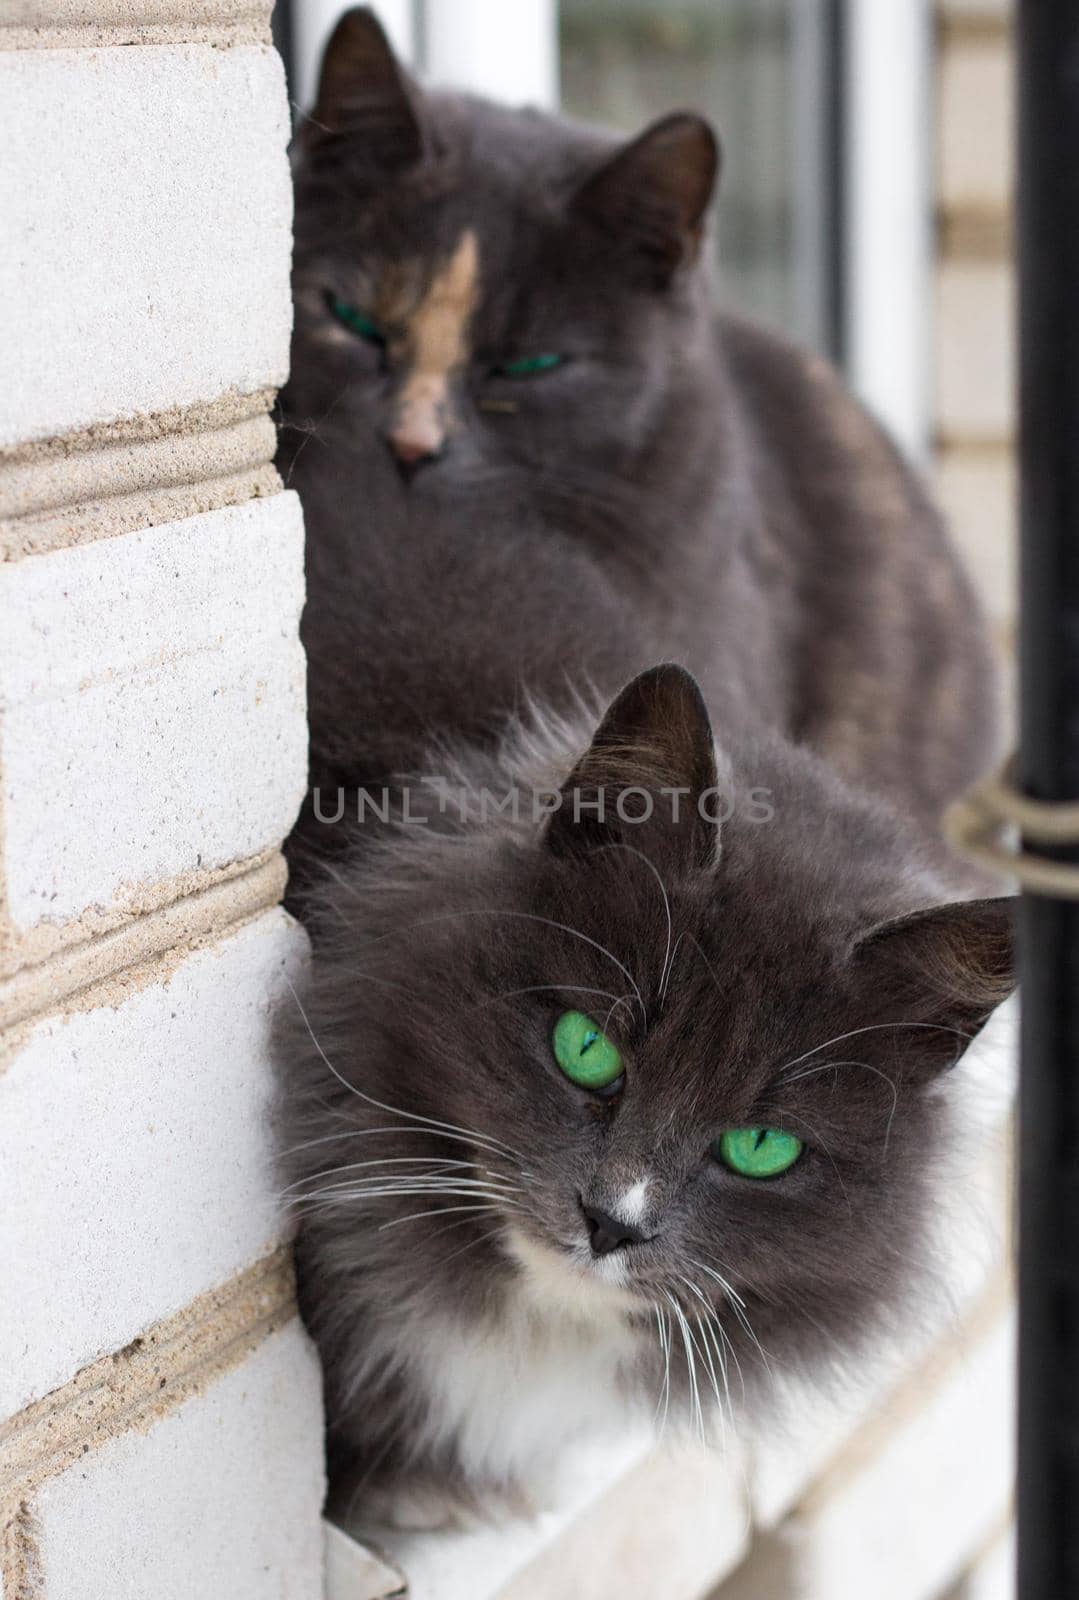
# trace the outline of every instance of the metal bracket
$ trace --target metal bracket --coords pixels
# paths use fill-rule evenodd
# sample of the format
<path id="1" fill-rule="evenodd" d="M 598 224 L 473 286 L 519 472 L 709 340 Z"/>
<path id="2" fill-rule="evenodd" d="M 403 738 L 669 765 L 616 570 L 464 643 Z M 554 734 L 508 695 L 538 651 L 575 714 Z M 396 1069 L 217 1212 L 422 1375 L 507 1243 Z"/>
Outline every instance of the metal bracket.
<path id="1" fill-rule="evenodd" d="M 1053 860 L 1025 847 L 1029 844 L 1056 847 L 1079 846 L 1079 802 L 1042 802 L 1021 791 L 1015 784 L 1016 757 L 1012 756 L 998 773 L 978 783 L 945 811 L 943 822 L 946 839 L 961 855 L 993 871 L 1011 876 L 1028 892 L 1055 898 L 1079 901 L 1079 864 Z"/>

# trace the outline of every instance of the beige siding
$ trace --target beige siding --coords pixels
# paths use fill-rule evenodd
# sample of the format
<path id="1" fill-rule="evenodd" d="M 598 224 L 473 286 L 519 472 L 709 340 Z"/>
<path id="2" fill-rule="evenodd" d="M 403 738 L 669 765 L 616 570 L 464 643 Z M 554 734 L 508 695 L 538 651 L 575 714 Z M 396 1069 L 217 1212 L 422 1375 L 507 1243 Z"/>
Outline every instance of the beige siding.
<path id="1" fill-rule="evenodd" d="M 1003 0 L 946 0 L 938 9 L 936 166 L 937 246 L 933 401 L 940 497 L 1003 643 L 1009 644 L 1014 634 L 1016 570 L 1015 549 L 1016 513 L 1014 453 L 1016 424 L 1015 277 L 1013 244 L 1014 158 L 1014 56 L 1010 6 Z"/>

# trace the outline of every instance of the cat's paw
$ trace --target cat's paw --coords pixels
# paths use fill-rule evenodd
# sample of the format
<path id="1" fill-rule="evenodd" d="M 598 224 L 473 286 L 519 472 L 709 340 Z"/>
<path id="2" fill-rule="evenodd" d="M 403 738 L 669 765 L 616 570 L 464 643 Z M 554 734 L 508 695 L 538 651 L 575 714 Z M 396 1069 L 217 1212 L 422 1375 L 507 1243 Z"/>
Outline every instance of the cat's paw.
<path id="1" fill-rule="evenodd" d="M 357 1523 L 414 1532 L 475 1528 L 484 1520 L 476 1508 L 450 1488 L 427 1482 L 366 1490 L 356 1501 L 354 1516 Z"/>

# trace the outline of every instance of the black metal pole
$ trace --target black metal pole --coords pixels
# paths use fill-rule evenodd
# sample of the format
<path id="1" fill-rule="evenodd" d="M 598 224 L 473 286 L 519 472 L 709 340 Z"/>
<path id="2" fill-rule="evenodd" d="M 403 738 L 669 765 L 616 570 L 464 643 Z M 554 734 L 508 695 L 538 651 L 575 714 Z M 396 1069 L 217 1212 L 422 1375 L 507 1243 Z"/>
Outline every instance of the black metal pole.
<path id="1" fill-rule="evenodd" d="M 1020 177 L 1019 210 L 1021 368 L 1021 785 L 1043 800 L 1079 800 L 1079 5 L 1076 0 L 1019 0 Z M 1020 1289 L 1019 1594 L 1022 1600 L 1068 1600 L 1079 1595 L 1079 903 L 1025 894 L 1019 916 L 1023 1005 L 1020 1117 Z"/>
<path id="2" fill-rule="evenodd" d="M 824 318 L 827 352 L 838 367 L 844 368 L 850 355 L 847 336 L 847 277 L 845 267 L 848 217 L 848 194 L 846 149 L 847 127 L 844 112 L 846 104 L 846 69 L 849 40 L 848 0 L 825 0 L 823 7 L 828 103 L 824 109 L 826 166 L 823 182 L 825 239 L 824 248 L 826 280 Z"/>

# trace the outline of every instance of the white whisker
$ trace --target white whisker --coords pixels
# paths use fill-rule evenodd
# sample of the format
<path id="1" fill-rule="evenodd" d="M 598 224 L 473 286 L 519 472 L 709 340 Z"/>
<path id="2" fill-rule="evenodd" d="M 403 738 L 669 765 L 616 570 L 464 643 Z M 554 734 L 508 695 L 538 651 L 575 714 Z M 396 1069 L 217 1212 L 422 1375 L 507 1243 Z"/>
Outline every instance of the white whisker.
<path id="1" fill-rule="evenodd" d="M 289 1204 L 301 1205 L 307 1201 L 332 1197 L 347 1198 L 380 1197 L 397 1194 L 431 1193 L 440 1194 L 481 1194 L 494 1200 L 513 1196 L 521 1191 L 514 1188 L 499 1189 L 476 1180 L 451 1179 L 441 1182 L 433 1178 L 426 1182 L 419 1174 L 393 1181 L 387 1178 L 339 1184 L 293 1196 Z"/>
<path id="2" fill-rule="evenodd" d="M 619 842 L 597 847 L 596 853 L 606 850 L 622 850 L 640 859 L 651 873 L 659 888 L 664 907 L 667 925 L 667 933 L 666 948 L 661 969 L 658 991 L 660 1002 L 664 997 L 666 992 L 668 968 L 670 962 L 673 937 L 673 922 L 669 895 L 660 873 L 648 856 L 637 848 L 623 842 Z"/>
<path id="3" fill-rule="evenodd" d="M 703 1440 L 704 1436 L 703 1416 L 698 1385 L 693 1343 L 687 1320 L 676 1298 L 667 1291 L 663 1291 L 670 1304 L 674 1315 L 678 1323 L 686 1358 L 687 1373 L 690 1387 L 690 1415 L 695 1421 L 699 1437 Z"/>
<path id="4" fill-rule="evenodd" d="M 424 1197 L 437 1200 L 449 1198 L 485 1202 L 497 1208 L 520 1209 L 521 1202 L 510 1193 L 490 1191 L 480 1187 L 454 1187 L 435 1185 L 427 1185 L 350 1188 L 344 1184 L 293 1198 L 285 1204 L 298 1214 L 304 1214 L 354 1208 L 377 1201 Z"/>
<path id="5" fill-rule="evenodd" d="M 420 1211 L 381 1224 L 377 1231 L 381 1232 L 404 1223 L 425 1218 L 462 1213 L 475 1213 L 499 1209 L 494 1206 L 475 1205 Z"/>
<path id="6" fill-rule="evenodd" d="M 472 1240 L 442 1259 L 440 1264 L 444 1266 L 461 1255 L 499 1236 L 504 1230 L 499 1226 L 481 1235 L 477 1239 Z M 453 1228 L 464 1225 L 463 1221 L 447 1225 L 446 1229 L 437 1231 L 448 1231 Z"/>
<path id="7" fill-rule="evenodd" d="M 780 1080 L 781 1085 L 785 1087 L 790 1084 L 835 1068 L 846 1067 L 858 1067 L 879 1078 L 887 1084 L 891 1092 L 892 1102 L 883 1145 L 883 1158 L 887 1157 L 890 1136 L 898 1106 L 899 1091 L 895 1081 L 886 1073 L 868 1063 L 855 1060 L 828 1061 L 818 1066 L 805 1069 L 800 1072 L 787 1075 Z"/>
<path id="8" fill-rule="evenodd" d="M 730 1283 L 720 1272 L 708 1265 L 689 1257 L 691 1264 L 702 1270 L 717 1283 L 732 1302 L 744 1307 L 744 1301 Z"/>
<path id="9" fill-rule="evenodd" d="M 452 1169 L 479 1170 L 472 1162 L 442 1158 L 433 1159 L 428 1157 L 396 1157 L 353 1162 L 307 1174 L 287 1186 L 279 1193 L 282 1198 L 305 1184 L 319 1181 L 346 1172 L 394 1166 L 420 1166 L 433 1175 L 439 1172 L 447 1172 Z"/>
<path id="10" fill-rule="evenodd" d="M 915 1021 L 906 1021 L 886 1024 L 869 1025 L 848 1031 L 823 1042 L 786 1063 L 779 1070 L 782 1074 L 822 1050 L 857 1036 L 878 1031 L 889 1031 L 904 1028 L 949 1032 L 970 1042 L 974 1036 L 949 1026 Z"/>
<path id="11" fill-rule="evenodd" d="M 286 981 L 313 1044 L 320 1057 L 333 1076 L 346 1090 L 377 1109 L 413 1122 L 464 1136 L 480 1147 L 510 1156 L 518 1160 L 524 1159 L 520 1152 L 492 1136 L 481 1135 L 470 1129 L 447 1123 L 393 1106 L 378 1100 L 362 1091 L 348 1081 L 333 1065 L 317 1038 L 306 1012 L 290 979 L 286 976 Z"/>
<path id="12" fill-rule="evenodd" d="M 743 1400 L 746 1396 L 746 1384 L 745 1377 L 737 1351 L 731 1336 L 724 1327 L 721 1320 L 716 1316 L 715 1327 L 726 1348 L 735 1367 Z M 738 1306 L 732 1304 L 732 1308 L 749 1336 L 760 1352 L 763 1363 L 770 1374 L 768 1359 L 759 1343 L 752 1327 Z"/>
<path id="13" fill-rule="evenodd" d="M 606 947 L 579 930 L 563 923 L 532 913 L 510 909 L 490 908 L 475 908 L 456 912 L 445 913 L 434 917 L 421 919 L 409 925 L 408 932 L 420 927 L 436 925 L 443 922 L 478 916 L 500 916 L 523 920 L 546 926 L 565 933 L 582 941 L 606 957 L 620 971 L 630 984 L 642 1011 L 642 1017 L 647 1018 L 647 1011 L 639 988 L 632 975 L 622 962 Z M 395 935 L 386 934 L 368 943 L 369 948 Z"/>
<path id="14" fill-rule="evenodd" d="M 710 1344 L 705 1332 L 705 1319 L 701 1313 L 693 1315 L 693 1320 L 696 1325 L 699 1339 L 698 1347 L 705 1363 L 716 1404 L 716 1409 L 721 1425 L 721 1430 L 725 1435 L 725 1422 L 718 1380 Z"/>
<path id="15" fill-rule="evenodd" d="M 534 993 L 564 991 L 603 997 L 616 1002 L 629 996 L 617 997 L 611 992 L 598 988 L 564 983 L 535 985 L 500 992 L 493 996 L 489 997 L 479 1004 L 486 1005 L 511 998 Z"/>
<path id="16" fill-rule="evenodd" d="M 632 1000 L 629 994 L 616 998 L 606 1014 L 601 1030 L 605 1033 L 609 1028 L 611 1019 L 618 1006 Z"/>
<path id="17" fill-rule="evenodd" d="M 832 1167 L 848 1210 L 848 1215 L 853 1219 L 853 1208 L 848 1189 L 839 1167 L 827 1143 L 820 1133 L 818 1127 L 812 1123 L 799 1111 L 777 1108 L 780 1119 L 795 1126 L 802 1126 L 813 1138 L 817 1147 L 822 1151 Z"/>
<path id="18" fill-rule="evenodd" d="M 722 1427 L 725 1435 L 725 1424 L 718 1382 L 709 1344 L 705 1336 L 702 1321 L 702 1316 L 698 1314 L 694 1319 L 697 1323 L 701 1338 L 701 1347 L 708 1368 Z M 715 1314 L 707 1298 L 697 1285 L 688 1279 L 680 1275 L 680 1280 L 702 1304 L 705 1318 L 712 1318 Z M 722 1354 L 717 1347 L 723 1376 L 724 1386 L 726 1386 L 726 1369 Z"/>
<path id="19" fill-rule="evenodd" d="M 660 1436 L 664 1433 L 668 1417 L 671 1392 L 671 1341 L 672 1327 L 670 1321 L 660 1307 L 655 1306 L 661 1348 L 664 1358 L 664 1371 L 663 1386 L 656 1410 L 658 1415 L 660 1404 L 662 1404 L 663 1412 L 659 1430 Z"/>
<path id="20" fill-rule="evenodd" d="M 726 1350 L 730 1348 L 732 1356 L 734 1353 L 729 1338 L 714 1308 L 708 1307 L 705 1323 L 714 1347 L 719 1364 L 725 1398 L 732 1429 L 734 1425 L 734 1412 L 730 1389 Z M 744 1379 L 742 1385 L 744 1397 Z M 739 1375 L 741 1379 L 741 1372 L 739 1367 Z"/>
<path id="21" fill-rule="evenodd" d="M 472 1148 L 475 1144 L 475 1137 L 469 1134 L 452 1134 L 439 1127 L 412 1126 L 404 1129 L 397 1124 L 371 1128 L 355 1128 L 323 1136 L 291 1146 L 281 1153 L 283 1157 L 333 1141 L 388 1134 L 413 1136 L 419 1134 L 446 1139 L 450 1142 L 463 1143 Z M 522 1168 L 515 1168 L 519 1176 L 526 1178 L 532 1176 Z M 505 1159 L 500 1151 L 487 1151 Z"/>
<path id="22" fill-rule="evenodd" d="M 718 977 L 712 964 L 697 938 L 691 931 L 685 930 L 679 937 L 679 944 L 684 937 L 694 947 L 704 964 L 718 993 L 722 996 L 723 991 Z"/>

